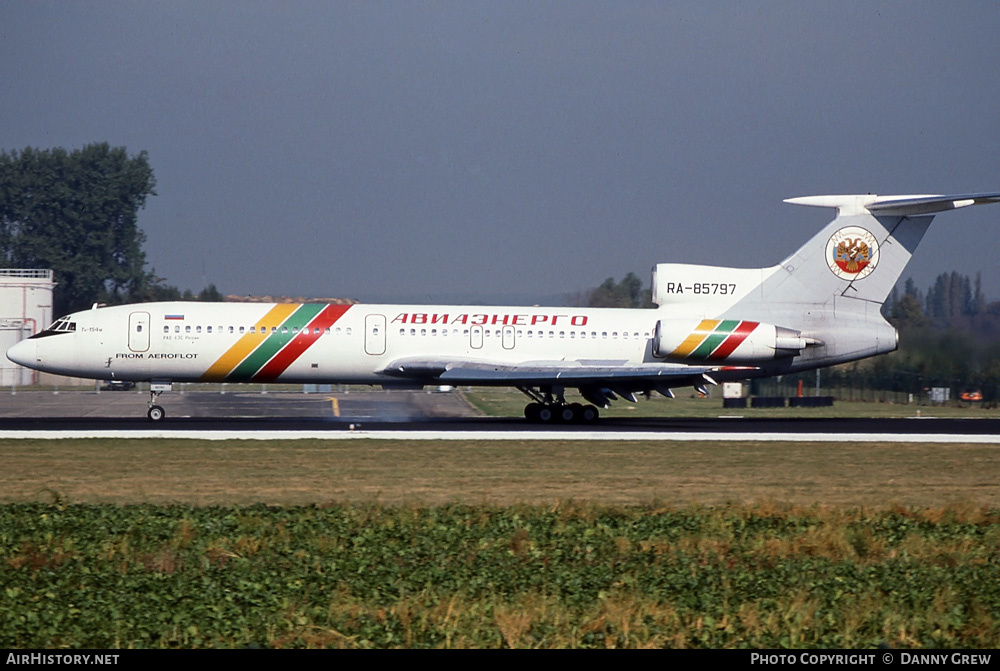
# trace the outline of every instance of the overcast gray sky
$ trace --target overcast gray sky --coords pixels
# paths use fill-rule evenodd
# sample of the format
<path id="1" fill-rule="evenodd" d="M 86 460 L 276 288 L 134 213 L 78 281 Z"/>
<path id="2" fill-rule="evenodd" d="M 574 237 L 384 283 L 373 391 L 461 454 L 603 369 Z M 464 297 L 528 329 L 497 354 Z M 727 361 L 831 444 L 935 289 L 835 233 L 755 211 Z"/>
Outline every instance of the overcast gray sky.
<path id="1" fill-rule="evenodd" d="M 172 284 L 196 290 L 213 281 L 223 292 L 414 299 L 439 295 L 548 294 L 579 291 L 634 270 L 646 281 L 653 263 L 671 261 L 751 267 L 775 264 L 829 220 L 832 212 L 783 204 L 786 197 L 834 193 L 960 193 L 1000 190 L 1000 3 L 984 2 L 438 2 L 6 2 L 0 3 L 0 149 L 79 147 L 95 141 L 148 152 L 159 193 L 140 214 L 149 265 Z M 942 271 L 982 272 L 987 296 L 1000 299 L 1000 206 L 940 215 L 907 271 L 923 289 Z"/>

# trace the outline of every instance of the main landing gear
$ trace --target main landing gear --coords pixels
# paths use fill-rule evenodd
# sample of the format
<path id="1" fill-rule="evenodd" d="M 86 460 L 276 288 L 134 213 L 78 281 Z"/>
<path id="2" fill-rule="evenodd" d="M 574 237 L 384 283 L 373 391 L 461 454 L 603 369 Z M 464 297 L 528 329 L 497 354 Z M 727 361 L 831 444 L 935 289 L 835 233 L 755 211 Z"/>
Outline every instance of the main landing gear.
<path id="1" fill-rule="evenodd" d="M 165 417 L 165 411 L 163 407 L 155 403 L 159 395 L 165 391 L 170 391 L 173 386 L 169 383 L 150 383 L 150 399 L 148 405 L 147 417 L 152 421 L 157 422 L 162 421 Z"/>
<path id="2" fill-rule="evenodd" d="M 545 423 L 595 423 L 599 417 L 598 408 L 593 405 L 585 405 L 578 403 L 565 403 L 563 388 L 544 387 L 539 389 L 527 387 L 518 387 L 519 390 L 533 400 L 524 409 L 525 418 L 530 422 Z"/>

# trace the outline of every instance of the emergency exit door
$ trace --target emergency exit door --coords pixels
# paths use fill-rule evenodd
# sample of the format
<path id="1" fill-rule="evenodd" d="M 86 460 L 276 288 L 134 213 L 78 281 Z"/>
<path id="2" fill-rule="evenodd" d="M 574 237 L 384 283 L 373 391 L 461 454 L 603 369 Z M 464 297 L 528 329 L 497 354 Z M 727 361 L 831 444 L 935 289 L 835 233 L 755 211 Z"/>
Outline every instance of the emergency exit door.
<path id="1" fill-rule="evenodd" d="M 365 319 L 365 350 L 368 355 L 381 355 L 385 353 L 386 349 L 386 319 L 384 315 L 376 315 L 367 315 Z"/>
<path id="2" fill-rule="evenodd" d="M 148 312 L 132 312 L 129 316 L 129 330 L 128 343 L 129 349 L 133 352 L 145 352 L 149 349 L 150 343 L 149 326 L 150 316 Z"/>

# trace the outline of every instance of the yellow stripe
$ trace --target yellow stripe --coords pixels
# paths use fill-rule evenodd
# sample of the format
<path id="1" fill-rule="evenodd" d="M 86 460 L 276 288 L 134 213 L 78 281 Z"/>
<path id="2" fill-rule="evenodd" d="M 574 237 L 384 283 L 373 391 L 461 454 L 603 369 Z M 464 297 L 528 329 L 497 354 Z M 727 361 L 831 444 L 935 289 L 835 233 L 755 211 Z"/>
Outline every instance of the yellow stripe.
<path id="1" fill-rule="evenodd" d="M 202 375 L 201 381 L 221 381 L 263 341 L 268 337 L 268 329 L 278 326 L 300 306 L 296 304 L 280 304 L 275 306 L 255 324 L 255 332 L 245 334 Z"/>
<path id="2" fill-rule="evenodd" d="M 687 356 L 696 349 L 713 330 L 721 323 L 717 320 L 703 320 L 695 330 L 683 341 L 681 345 L 668 355 L 670 357 L 683 358 Z"/>

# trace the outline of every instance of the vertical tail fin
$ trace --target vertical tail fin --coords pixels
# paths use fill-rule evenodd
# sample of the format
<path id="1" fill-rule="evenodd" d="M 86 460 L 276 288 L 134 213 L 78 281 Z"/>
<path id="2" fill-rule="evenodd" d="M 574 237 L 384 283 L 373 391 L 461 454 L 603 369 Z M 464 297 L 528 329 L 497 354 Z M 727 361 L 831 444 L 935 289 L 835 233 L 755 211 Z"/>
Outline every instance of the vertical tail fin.
<path id="1" fill-rule="evenodd" d="M 837 217 L 798 250 L 782 262 L 761 284 L 760 291 L 740 302 L 739 309 L 755 302 L 774 310 L 825 308 L 840 313 L 871 314 L 878 311 L 902 273 L 936 213 L 977 204 L 1000 202 L 1000 193 L 949 196 L 932 195 L 912 196 L 886 196 L 864 195 L 822 196 L 788 199 L 788 203 L 837 209 Z"/>

